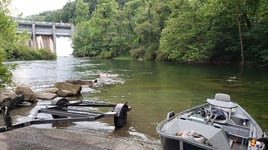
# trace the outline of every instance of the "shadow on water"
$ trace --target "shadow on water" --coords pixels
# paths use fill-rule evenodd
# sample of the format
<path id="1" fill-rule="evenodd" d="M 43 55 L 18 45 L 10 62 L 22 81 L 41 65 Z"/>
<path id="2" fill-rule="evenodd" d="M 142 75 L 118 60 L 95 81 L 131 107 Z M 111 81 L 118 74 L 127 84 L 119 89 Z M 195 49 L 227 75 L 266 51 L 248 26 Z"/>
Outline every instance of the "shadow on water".
<path id="1" fill-rule="evenodd" d="M 113 120 L 109 119 L 104 119 L 96 122 L 76 123 L 66 128 L 70 129 L 94 132 L 101 130 L 108 134 L 123 136 L 137 136 L 143 139 L 154 138 L 158 138 L 155 128 L 157 124 L 166 117 L 166 113 L 170 111 L 179 112 L 190 107 L 198 105 L 206 101 L 207 98 L 214 97 L 215 93 L 221 92 L 230 94 L 233 101 L 237 102 L 243 106 L 260 124 L 264 129 L 268 129 L 268 119 L 262 116 L 268 116 L 268 103 L 267 99 L 268 81 L 267 71 L 256 68 L 245 68 L 242 70 L 239 66 L 213 65 L 181 64 L 173 63 L 147 62 L 141 62 L 129 60 L 108 60 L 86 59 L 81 59 L 70 57 L 60 57 L 55 61 L 11 62 L 17 64 L 17 68 L 13 71 L 13 80 L 17 83 L 23 83 L 28 85 L 37 90 L 50 87 L 53 83 L 70 79 L 83 79 L 92 80 L 97 79 L 98 83 L 91 92 L 83 93 L 83 98 L 116 103 L 121 103 L 128 102 L 132 109 L 128 117 L 128 124 L 124 129 L 114 131 Z M 22 115 L 27 115 L 27 113 L 22 113 Z"/>

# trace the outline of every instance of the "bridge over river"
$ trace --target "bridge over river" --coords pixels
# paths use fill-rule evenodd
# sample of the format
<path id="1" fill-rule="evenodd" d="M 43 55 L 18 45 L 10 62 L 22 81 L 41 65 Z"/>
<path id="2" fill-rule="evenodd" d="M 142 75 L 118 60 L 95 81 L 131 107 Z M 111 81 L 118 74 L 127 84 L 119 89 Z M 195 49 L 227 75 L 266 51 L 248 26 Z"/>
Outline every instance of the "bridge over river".
<path id="1" fill-rule="evenodd" d="M 16 20 L 16 21 L 18 25 L 17 32 L 19 33 L 26 32 L 30 34 L 31 34 L 31 39 L 28 44 L 30 48 L 38 49 L 45 48 L 49 49 L 53 52 L 56 52 L 57 47 L 57 43 L 56 41 L 58 37 L 71 37 L 71 36 L 74 31 L 74 24 L 60 23 L 42 22 L 30 21 Z"/>

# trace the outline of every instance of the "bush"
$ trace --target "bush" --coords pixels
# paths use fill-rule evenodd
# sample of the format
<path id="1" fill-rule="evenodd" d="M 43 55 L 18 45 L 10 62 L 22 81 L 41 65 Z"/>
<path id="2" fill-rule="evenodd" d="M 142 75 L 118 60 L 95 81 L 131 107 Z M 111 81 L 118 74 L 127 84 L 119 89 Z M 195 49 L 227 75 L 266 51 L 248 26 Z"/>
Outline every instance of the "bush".
<path id="1" fill-rule="evenodd" d="M 47 60 L 56 59 L 56 54 L 52 53 L 51 51 L 47 49 L 43 49 L 35 50 L 30 48 L 26 46 L 18 46 L 14 48 L 6 50 L 6 54 L 7 60 Z"/>
<path id="2" fill-rule="evenodd" d="M 142 48 L 138 48 L 130 50 L 130 53 L 132 57 L 136 59 L 143 58 L 145 54 L 145 52 L 144 48 L 140 47 Z"/>
<path id="3" fill-rule="evenodd" d="M 3 84 L 8 83 L 10 83 L 12 74 L 11 73 L 4 65 L 3 67 L 2 60 L 0 57 L 0 89 L 1 89 Z"/>
<path id="4" fill-rule="evenodd" d="M 113 56 L 112 52 L 110 51 L 102 51 L 99 56 L 101 58 L 107 59 L 111 59 Z"/>
<path id="5" fill-rule="evenodd" d="M 56 54 L 51 52 L 50 50 L 46 49 L 40 49 L 38 50 L 37 51 L 37 55 L 38 55 L 42 56 L 39 58 L 42 60 L 47 60 L 56 59 Z"/>

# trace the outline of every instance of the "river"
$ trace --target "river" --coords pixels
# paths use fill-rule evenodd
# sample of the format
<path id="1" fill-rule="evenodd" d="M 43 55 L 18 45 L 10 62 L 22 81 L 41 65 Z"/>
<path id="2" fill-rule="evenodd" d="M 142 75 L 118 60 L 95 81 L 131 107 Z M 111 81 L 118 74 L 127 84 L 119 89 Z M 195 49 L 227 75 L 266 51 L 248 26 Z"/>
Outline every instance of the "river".
<path id="1" fill-rule="evenodd" d="M 83 93 L 83 99 L 119 103 L 127 102 L 133 108 L 129 113 L 127 126 L 123 129 L 114 131 L 113 125 L 113 121 L 109 119 L 103 119 L 99 121 L 93 122 L 74 123 L 63 128 L 74 130 L 79 130 L 89 132 L 97 132 L 103 134 L 109 134 L 122 137 L 134 136 L 144 139 L 159 139 L 155 129 L 157 124 L 166 117 L 166 113 L 170 111 L 180 112 L 185 109 L 205 102 L 207 98 L 213 98 L 215 93 L 221 92 L 230 94 L 232 100 L 243 106 L 257 121 L 263 129 L 268 129 L 268 71 L 260 68 L 241 68 L 240 66 L 220 65 L 211 65 L 185 64 L 158 62 L 126 60 L 104 60 L 84 58 L 75 58 L 71 56 L 59 57 L 55 60 L 51 61 L 27 61 L 7 62 L 6 65 L 11 66 L 16 65 L 12 71 L 13 75 L 13 80 L 15 84 L 24 84 L 28 85 L 35 91 L 44 89 L 52 86 L 56 82 L 64 81 L 70 79 L 98 80 L 98 84 L 92 89 Z M 29 108 L 22 108 L 11 113 L 16 116 L 17 121 L 22 121 L 29 117 L 33 112 L 43 102 L 39 102 L 38 104 Z M 43 125 L 39 127 L 55 127 L 50 125 L 45 126 Z"/>

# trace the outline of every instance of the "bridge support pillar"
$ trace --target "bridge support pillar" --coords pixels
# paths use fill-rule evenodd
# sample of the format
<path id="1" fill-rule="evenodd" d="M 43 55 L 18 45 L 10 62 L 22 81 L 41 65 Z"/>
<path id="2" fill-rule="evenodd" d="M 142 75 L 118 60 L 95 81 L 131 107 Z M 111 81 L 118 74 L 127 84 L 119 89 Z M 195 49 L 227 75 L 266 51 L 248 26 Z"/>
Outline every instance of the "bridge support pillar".
<path id="1" fill-rule="evenodd" d="M 33 48 L 33 49 L 37 49 L 36 36 L 35 22 L 34 24 L 33 22 L 32 27 L 32 36 L 33 46 L 32 44 Z"/>
<path id="2" fill-rule="evenodd" d="M 53 49 L 55 53 L 56 51 L 56 25 L 54 24 L 52 28 L 52 34 L 53 38 L 52 36 L 53 40 Z"/>

